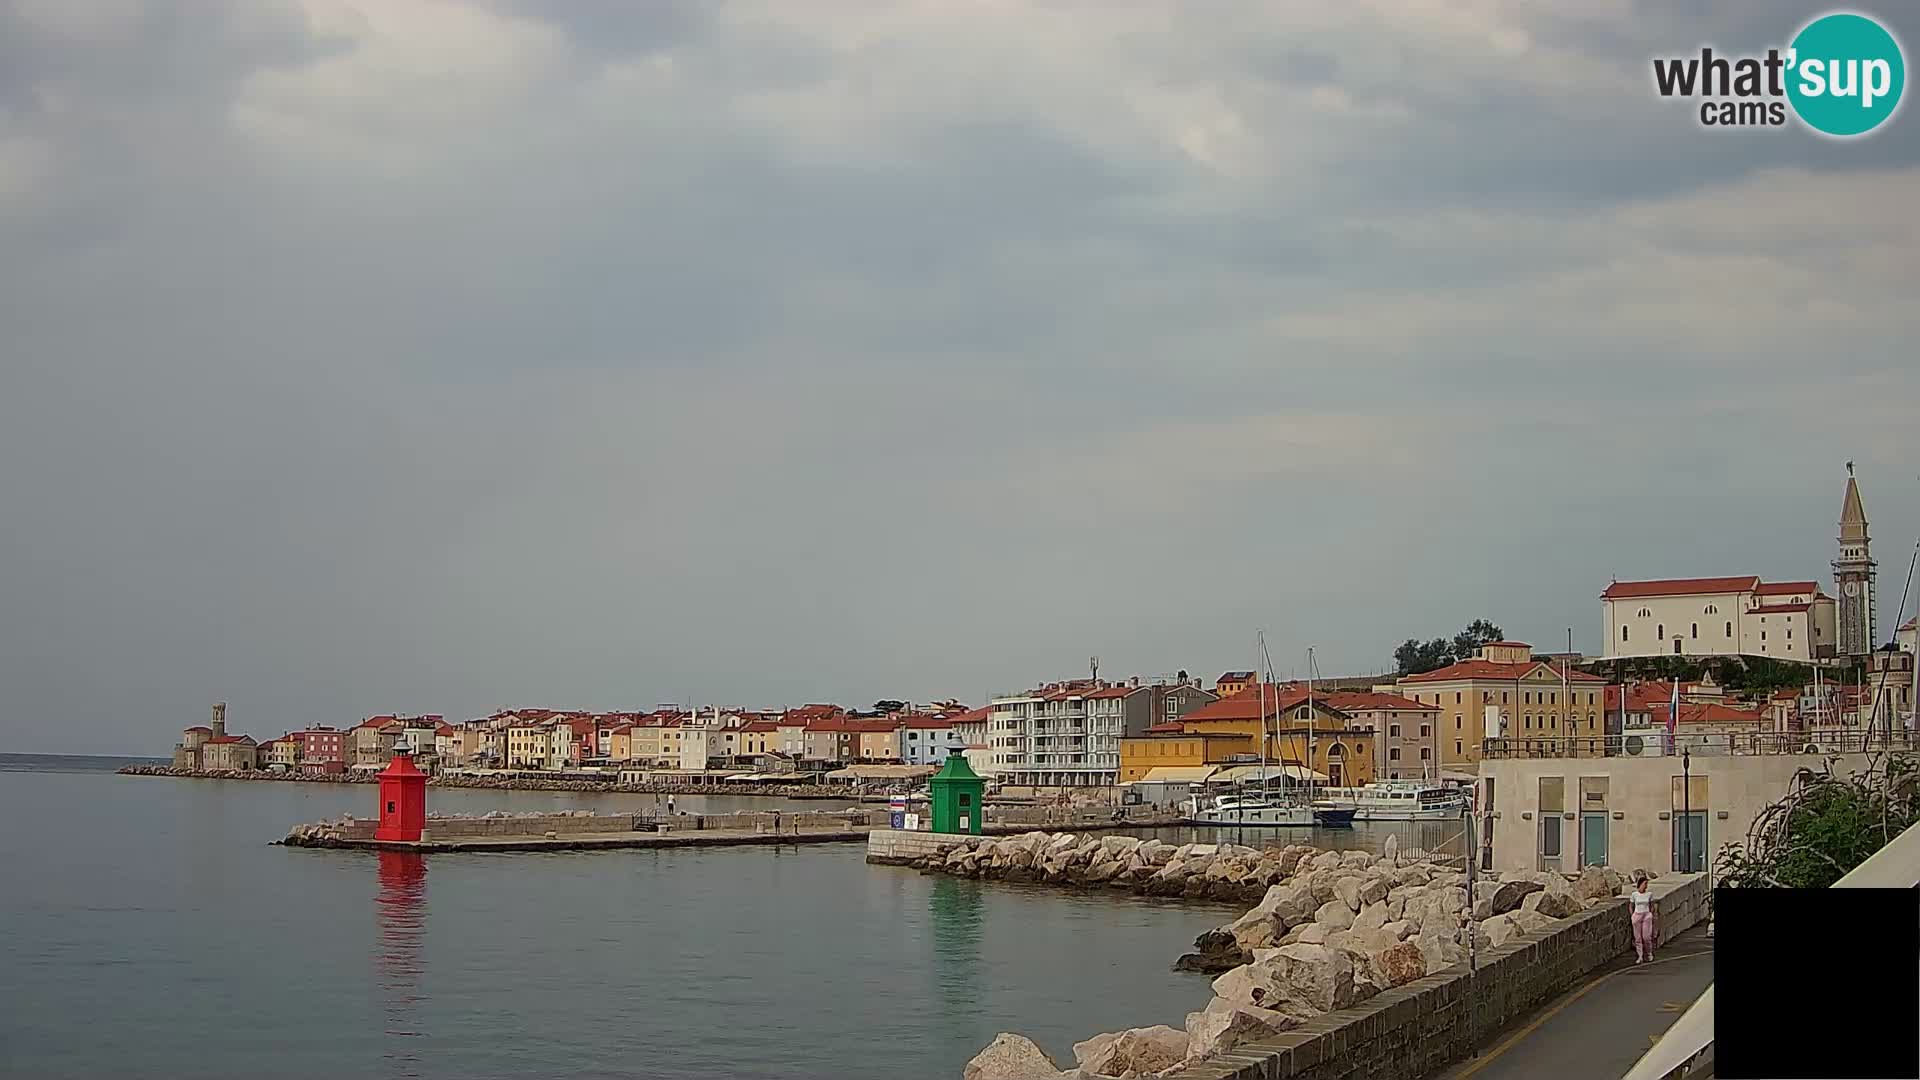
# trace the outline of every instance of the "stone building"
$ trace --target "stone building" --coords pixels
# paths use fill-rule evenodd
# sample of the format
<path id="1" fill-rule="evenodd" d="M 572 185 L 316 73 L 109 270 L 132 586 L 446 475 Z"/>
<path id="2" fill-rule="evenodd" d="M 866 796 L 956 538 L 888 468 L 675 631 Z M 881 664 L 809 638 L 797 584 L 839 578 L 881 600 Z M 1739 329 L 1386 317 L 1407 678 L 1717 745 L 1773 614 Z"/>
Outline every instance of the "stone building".
<path id="1" fill-rule="evenodd" d="M 1376 688 L 1439 708 L 1437 739 L 1441 767 L 1470 771 L 1481 755 L 1482 740 L 1490 736 L 1508 735 L 1538 738 L 1599 740 L 1605 736 L 1602 713 L 1603 678 L 1532 659 L 1530 644 L 1508 641 L 1483 645 L 1477 657 L 1428 672 L 1401 677 L 1397 682 Z"/>
<path id="2" fill-rule="evenodd" d="M 1832 565 L 1839 595 L 1838 630 L 1838 654 L 1849 657 L 1867 656 L 1878 647 L 1876 611 L 1877 564 L 1871 556 L 1868 524 L 1851 461 L 1847 462 L 1848 473 L 1839 525 L 1838 556 Z"/>
<path id="3" fill-rule="evenodd" d="M 1328 704 L 1346 714 L 1354 725 L 1370 728 L 1374 735 L 1374 775 L 1386 779 L 1410 779 L 1437 778 L 1440 761 L 1438 749 L 1439 705 L 1419 702 L 1397 694 L 1372 691 L 1334 691 L 1327 694 Z"/>

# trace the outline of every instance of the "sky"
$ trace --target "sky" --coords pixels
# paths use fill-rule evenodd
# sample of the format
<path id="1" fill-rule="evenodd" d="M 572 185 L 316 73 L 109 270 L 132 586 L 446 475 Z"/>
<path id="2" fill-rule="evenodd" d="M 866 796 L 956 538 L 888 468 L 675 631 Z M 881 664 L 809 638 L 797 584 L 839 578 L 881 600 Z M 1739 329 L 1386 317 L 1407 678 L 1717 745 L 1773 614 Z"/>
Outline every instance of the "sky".
<path id="1" fill-rule="evenodd" d="M 1379 672 L 1401 639 L 1449 634 L 1480 616 L 1539 646 L 1599 650 L 1600 591 L 1614 578 L 1740 574 L 1829 579 L 1847 460 L 1856 462 L 1881 564 L 1885 632 L 1919 531 L 1920 122 L 1910 106 L 1870 138 L 1837 142 L 1798 129 L 1712 132 L 1652 90 L 1651 57 L 1781 45 L 1817 8 L 1782 2 L 1363 0 L 1334 4 L 718 0 L 0 1 L 0 751 L 162 753 L 218 699 L 256 736 L 389 711 L 479 715 L 498 707 L 646 708 L 668 702 L 755 706 L 986 696 L 1099 668 L 1112 677 L 1249 668 L 1263 628 L 1280 674 Z M 1920 17 L 1887 5 L 1912 59 Z"/>

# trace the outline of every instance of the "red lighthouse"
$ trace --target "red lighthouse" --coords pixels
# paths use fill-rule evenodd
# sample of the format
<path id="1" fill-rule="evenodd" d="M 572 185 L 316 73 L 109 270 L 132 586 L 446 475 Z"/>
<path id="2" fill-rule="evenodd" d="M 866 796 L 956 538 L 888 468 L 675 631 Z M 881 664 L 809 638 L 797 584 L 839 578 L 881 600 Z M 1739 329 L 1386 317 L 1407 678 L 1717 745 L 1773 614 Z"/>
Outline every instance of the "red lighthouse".
<path id="1" fill-rule="evenodd" d="M 375 840 L 413 842 L 420 841 L 425 824 L 425 788 L 427 776 L 414 766 L 408 753 L 399 753 L 394 757 L 387 768 L 378 775 L 380 807 L 379 821 L 375 833 Z"/>

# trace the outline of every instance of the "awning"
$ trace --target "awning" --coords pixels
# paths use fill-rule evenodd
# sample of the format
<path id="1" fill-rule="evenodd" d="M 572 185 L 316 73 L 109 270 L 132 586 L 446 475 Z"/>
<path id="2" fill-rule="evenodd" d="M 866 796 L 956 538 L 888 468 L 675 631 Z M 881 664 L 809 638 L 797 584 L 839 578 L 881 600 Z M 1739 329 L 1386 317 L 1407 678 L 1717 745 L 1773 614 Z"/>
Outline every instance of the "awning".
<path id="1" fill-rule="evenodd" d="M 797 774 L 789 773 L 743 773 L 728 776 L 724 779 L 729 782 L 801 782 L 796 779 Z"/>
<path id="2" fill-rule="evenodd" d="M 1237 784 L 1258 782 L 1263 774 L 1270 779 L 1284 779 L 1305 783 L 1327 783 L 1330 777 L 1300 765 L 1281 765 L 1271 764 L 1263 766 L 1255 764 L 1223 768 L 1207 778 L 1207 782 L 1215 784 Z"/>
<path id="3" fill-rule="evenodd" d="M 857 779 L 918 779 L 933 775 L 938 769 L 932 766 L 873 764 L 851 765 L 829 773 L 829 777 L 841 777 Z"/>
<path id="4" fill-rule="evenodd" d="M 1210 765 L 1204 766 L 1167 766 L 1151 768 L 1141 779 L 1130 783 L 1199 783 L 1205 781 L 1219 767 Z"/>

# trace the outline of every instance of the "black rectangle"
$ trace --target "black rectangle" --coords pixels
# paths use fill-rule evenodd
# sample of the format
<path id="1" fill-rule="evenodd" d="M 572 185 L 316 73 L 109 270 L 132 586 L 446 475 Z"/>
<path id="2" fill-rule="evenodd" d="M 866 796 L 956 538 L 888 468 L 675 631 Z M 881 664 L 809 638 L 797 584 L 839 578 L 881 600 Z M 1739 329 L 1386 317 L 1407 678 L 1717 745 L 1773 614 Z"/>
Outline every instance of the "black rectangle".
<path id="1" fill-rule="evenodd" d="M 1871 1080 L 1920 1078 L 1920 892 L 1913 889 L 1829 889 L 1811 890 L 1719 889 L 1714 892 L 1714 1076 L 1729 1080 Z"/>

